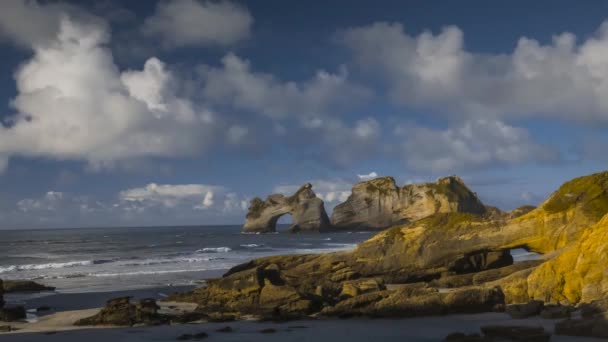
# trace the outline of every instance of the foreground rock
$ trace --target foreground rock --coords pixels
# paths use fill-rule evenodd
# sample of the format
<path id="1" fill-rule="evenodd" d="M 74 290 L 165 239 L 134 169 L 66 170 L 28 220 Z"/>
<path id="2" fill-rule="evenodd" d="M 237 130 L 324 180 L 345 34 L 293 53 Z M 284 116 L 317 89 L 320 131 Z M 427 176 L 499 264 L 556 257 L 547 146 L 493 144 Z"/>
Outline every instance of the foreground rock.
<path id="1" fill-rule="evenodd" d="M 608 338 L 608 321 L 604 318 L 588 318 L 586 319 L 568 319 L 558 322 L 555 327 L 555 333 L 559 335 L 591 337 L 604 338 Z"/>
<path id="2" fill-rule="evenodd" d="M 531 317 L 540 315 L 540 314 L 544 307 L 544 302 L 535 300 L 525 304 L 515 304 L 507 305 L 505 311 L 508 314 L 513 318 L 518 319 Z"/>
<path id="3" fill-rule="evenodd" d="M 313 192 L 311 184 L 307 183 L 300 188 L 294 195 L 287 197 L 281 194 L 275 194 L 268 196 L 266 200 L 262 200 L 259 198 L 254 198 L 251 202 L 243 229 L 244 232 L 272 232 L 276 231 L 276 224 L 279 218 L 286 214 L 291 214 L 293 225 L 288 229 L 293 232 L 302 231 L 323 231 L 329 228 L 329 219 L 325 210 L 323 201 Z"/>
<path id="4" fill-rule="evenodd" d="M 105 306 L 100 312 L 93 316 L 79 320 L 74 324 L 82 326 L 105 325 L 130 326 L 137 324 L 154 325 L 166 322 L 167 318 L 157 313 L 159 308 L 154 299 L 143 299 L 137 305 L 130 302 L 130 297 L 120 297 L 108 301 Z"/>
<path id="5" fill-rule="evenodd" d="M 33 281 L 25 280 L 5 280 L 3 283 L 3 288 L 6 293 L 17 292 L 34 292 L 49 291 L 53 291 L 56 289 L 53 287 L 51 287 L 40 284 Z"/>
<path id="6" fill-rule="evenodd" d="M 383 177 L 356 184 L 352 189 L 352 193 L 347 200 L 334 208 L 331 219 L 332 226 L 336 229 L 382 229 L 399 224 L 412 222 L 437 213 L 464 212 L 481 215 L 486 213 L 486 208 L 480 201 L 474 193 L 469 190 L 460 178 L 453 176 L 440 179 L 436 183 L 415 184 L 398 187 L 392 177 Z"/>
<path id="7" fill-rule="evenodd" d="M 24 320 L 26 317 L 26 311 L 24 307 L 22 306 L 6 306 L 1 309 L 0 310 L 0 321 L 8 322 L 12 322 Z"/>

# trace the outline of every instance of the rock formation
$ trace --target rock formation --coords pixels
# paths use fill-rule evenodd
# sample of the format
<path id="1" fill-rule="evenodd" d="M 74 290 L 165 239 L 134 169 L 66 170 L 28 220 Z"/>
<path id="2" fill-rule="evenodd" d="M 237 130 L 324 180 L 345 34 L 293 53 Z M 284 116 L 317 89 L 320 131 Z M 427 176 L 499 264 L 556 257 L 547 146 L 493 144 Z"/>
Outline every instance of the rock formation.
<path id="1" fill-rule="evenodd" d="M 154 299 L 142 299 L 139 303 L 135 304 L 130 302 L 130 297 L 120 297 L 107 301 L 106 306 L 96 315 L 78 320 L 75 325 L 85 326 L 90 325 L 107 325 L 130 326 L 137 324 L 155 325 L 168 320 L 157 312 L 160 308 Z"/>
<path id="2" fill-rule="evenodd" d="M 506 214 L 494 210 L 490 216 L 480 209 L 478 214 L 460 211 L 436 212 L 426 217 L 382 231 L 352 251 L 315 255 L 276 256 L 257 259 L 233 268 L 221 278 L 209 281 L 207 287 L 176 296 L 171 299 L 197 303 L 199 312 L 206 314 L 250 314 L 280 318 L 295 318 L 313 314 L 336 316 L 354 315 L 390 316 L 426 315 L 459 312 L 475 312 L 504 309 L 504 305 L 540 300 L 560 314 L 562 304 L 575 305 L 586 302 L 596 303 L 594 307 L 608 307 L 608 279 L 606 272 L 608 256 L 608 171 L 575 179 L 564 184 L 537 208 L 525 207 Z M 543 260 L 514 264 L 508 251 L 513 248 L 522 248 L 544 254 Z M 443 182 L 461 187 L 455 179 Z M 445 287 L 451 288 L 446 292 L 438 290 Z M 473 205 L 468 208 L 486 208 Z"/>
<path id="3" fill-rule="evenodd" d="M 251 202 L 243 229 L 244 232 L 272 232 L 276 231 L 276 224 L 279 218 L 286 214 L 291 214 L 292 218 L 292 224 L 289 229 L 291 232 L 306 231 L 322 231 L 329 228 L 329 219 L 325 210 L 323 201 L 317 197 L 312 189 L 312 185 L 308 183 L 302 186 L 294 195 L 287 197 L 281 194 L 275 194 L 268 196 L 265 201 L 255 197 Z"/>
<path id="4" fill-rule="evenodd" d="M 474 193 L 469 190 L 460 178 L 453 176 L 439 179 L 436 183 L 412 184 L 398 187 L 392 177 L 383 177 L 359 183 L 352 188 L 352 192 L 348 199 L 334 208 L 331 218 L 332 226 L 338 229 L 382 229 L 396 225 L 415 221 L 436 213 L 463 212 L 481 215 L 486 213 L 486 207 L 482 204 Z"/>

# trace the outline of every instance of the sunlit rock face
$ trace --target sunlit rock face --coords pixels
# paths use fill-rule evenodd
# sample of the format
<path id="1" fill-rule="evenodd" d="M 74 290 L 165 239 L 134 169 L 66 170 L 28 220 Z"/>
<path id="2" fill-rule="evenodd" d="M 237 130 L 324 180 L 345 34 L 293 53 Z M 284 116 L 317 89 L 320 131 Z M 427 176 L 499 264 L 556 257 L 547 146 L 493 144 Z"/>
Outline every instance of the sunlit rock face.
<path id="1" fill-rule="evenodd" d="M 287 197 L 281 194 L 275 194 L 268 196 L 266 200 L 258 198 L 254 198 L 251 202 L 243 229 L 244 232 L 259 232 L 263 233 L 276 231 L 276 225 L 279 218 L 284 215 L 291 214 L 292 218 L 292 224 L 289 229 L 291 232 L 306 231 L 321 231 L 329 229 L 329 219 L 324 207 L 323 201 L 317 197 L 312 189 L 312 185 L 308 183 L 302 186 L 294 195 Z"/>
<path id="2" fill-rule="evenodd" d="M 337 229 L 383 229 L 398 224 L 412 222 L 436 213 L 463 212 L 481 215 L 486 213 L 486 208 L 477 197 L 475 193 L 471 192 L 459 177 L 453 176 L 442 178 L 433 183 L 413 184 L 398 187 L 392 177 L 383 177 L 359 183 L 353 187 L 351 196 L 343 203 L 335 207 L 331 219 L 332 226 Z"/>

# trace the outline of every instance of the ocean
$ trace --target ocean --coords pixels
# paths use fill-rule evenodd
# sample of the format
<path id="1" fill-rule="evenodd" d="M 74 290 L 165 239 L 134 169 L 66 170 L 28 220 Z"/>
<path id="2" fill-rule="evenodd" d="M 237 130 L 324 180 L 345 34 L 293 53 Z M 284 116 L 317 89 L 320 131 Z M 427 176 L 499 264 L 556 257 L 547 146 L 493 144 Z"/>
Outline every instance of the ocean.
<path id="1" fill-rule="evenodd" d="M 318 253 L 351 249 L 374 234 L 370 232 L 349 232 L 314 234 L 242 234 L 239 226 L 191 226 L 187 227 L 146 227 L 67 229 L 22 230 L 0 231 L 0 279 L 20 279 L 35 280 L 46 285 L 55 286 L 60 293 L 98 292 L 166 286 L 197 285 L 201 279 L 219 276 L 232 266 L 263 256 L 301 253 Z"/>

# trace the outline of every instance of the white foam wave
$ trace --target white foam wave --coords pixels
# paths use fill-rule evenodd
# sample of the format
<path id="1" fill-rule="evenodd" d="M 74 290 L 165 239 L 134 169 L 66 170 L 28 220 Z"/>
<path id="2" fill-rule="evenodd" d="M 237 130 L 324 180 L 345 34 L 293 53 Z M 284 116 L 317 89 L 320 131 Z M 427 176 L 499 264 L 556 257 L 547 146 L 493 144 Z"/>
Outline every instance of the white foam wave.
<path id="1" fill-rule="evenodd" d="M 203 248 L 196 251 L 198 253 L 221 253 L 228 252 L 232 251 L 232 249 L 228 247 L 205 247 L 207 248 Z"/>
<path id="2" fill-rule="evenodd" d="M 241 244 L 240 247 L 249 248 L 254 248 L 261 247 L 264 245 L 262 244 Z"/>
<path id="3" fill-rule="evenodd" d="M 112 277 L 127 276 L 150 275 L 156 275 L 176 273 L 199 272 L 217 269 L 223 269 L 227 267 L 223 266 L 222 267 L 208 268 L 185 269 L 169 270 L 161 270 L 139 271 L 124 272 L 108 273 L 92 273 L 88 276 L 95 277 Z"/>
<path id="4" fill-rule="evenodd" d="M 60 263 L 31 264 L 21 265 L 12 265 L 5 267 L 0 267 L 0 273 L 4 273 L 16 271 L 39 270 L 52 269 L 56 269 L 72 267 L 83 266 L 88 266 L 94 264 L 94 261 L 90 260 L 86 260 L 82 261 L 72 261 Z"/>

